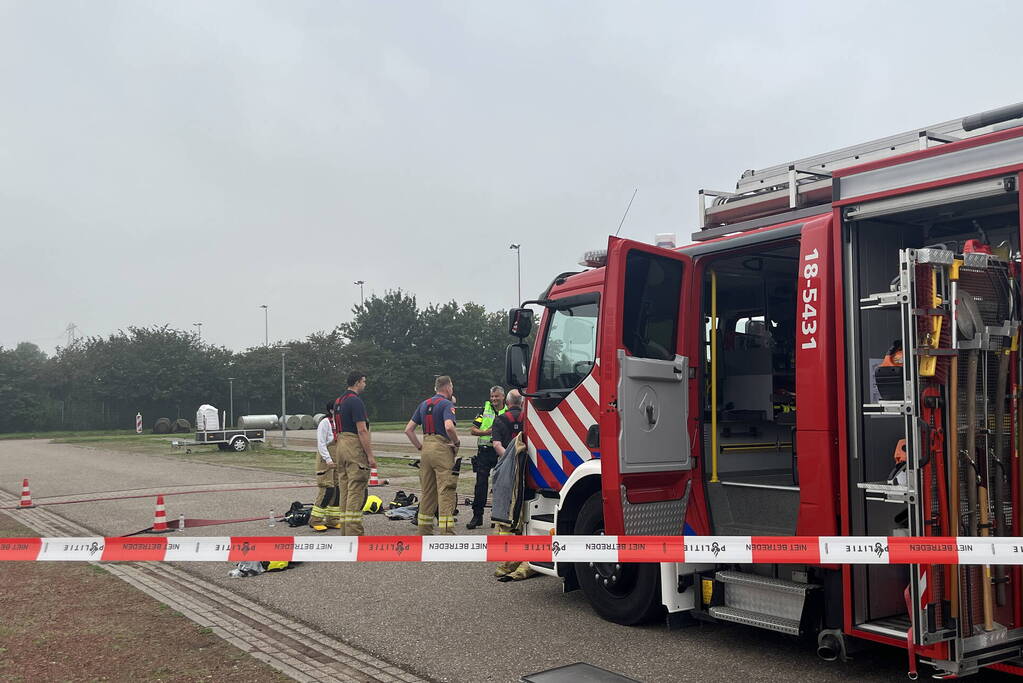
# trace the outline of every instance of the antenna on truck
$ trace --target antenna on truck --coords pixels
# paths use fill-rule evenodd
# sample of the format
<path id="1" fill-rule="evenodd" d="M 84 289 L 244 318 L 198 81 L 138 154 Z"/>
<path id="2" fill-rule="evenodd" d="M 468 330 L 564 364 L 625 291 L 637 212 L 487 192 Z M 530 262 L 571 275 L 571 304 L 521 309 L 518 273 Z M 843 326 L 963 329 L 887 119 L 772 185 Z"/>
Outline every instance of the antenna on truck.
<path id="1" fill-rule="evenodd" d="M 636 188 L 629 202 L 614 236 L 617 237 L 624 222 L 627 216 L 632 204 L 635 197 L 638 192 L 638 188 Z"/>

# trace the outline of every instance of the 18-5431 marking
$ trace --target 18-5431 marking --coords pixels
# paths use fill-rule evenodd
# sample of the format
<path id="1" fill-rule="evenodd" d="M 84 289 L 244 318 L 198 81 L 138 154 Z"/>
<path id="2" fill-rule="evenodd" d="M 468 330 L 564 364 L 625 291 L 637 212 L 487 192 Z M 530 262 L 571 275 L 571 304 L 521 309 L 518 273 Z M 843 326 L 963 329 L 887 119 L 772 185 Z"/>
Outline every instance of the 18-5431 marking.
<path id="1" fill-rule="evenodd" d="M 801 349 L 817 349 L 817 340 L 816 336 L 818 323 L 819 289 L 818 285 L 819 277 L 819 252 L 817 248 L 804 256 L 803 285 L 801 295 L 803 306 L 801 325 L 800 329 L 804 339 L 801 345 Z"/>

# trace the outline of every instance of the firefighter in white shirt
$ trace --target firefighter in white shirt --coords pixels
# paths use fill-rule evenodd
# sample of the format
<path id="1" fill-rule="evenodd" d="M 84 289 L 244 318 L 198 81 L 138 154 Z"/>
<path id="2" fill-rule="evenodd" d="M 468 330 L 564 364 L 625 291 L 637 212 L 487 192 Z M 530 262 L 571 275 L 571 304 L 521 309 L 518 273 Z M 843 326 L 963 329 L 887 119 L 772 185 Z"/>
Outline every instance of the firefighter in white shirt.
<path id="1" fill-rule="evenodd" d="M 315 532 L 325 532 L 329 528 L 341 529 L 340 518 L 341 514 L 337 465 L 337 442 L 332 419 L 334 407 L 334 401 L 328 401 L 326 417 L 321 420 L 317 428 L 317 452 L 316 473 L 318 490 L 317 497 L 310 514 L 309 525 Z"/>

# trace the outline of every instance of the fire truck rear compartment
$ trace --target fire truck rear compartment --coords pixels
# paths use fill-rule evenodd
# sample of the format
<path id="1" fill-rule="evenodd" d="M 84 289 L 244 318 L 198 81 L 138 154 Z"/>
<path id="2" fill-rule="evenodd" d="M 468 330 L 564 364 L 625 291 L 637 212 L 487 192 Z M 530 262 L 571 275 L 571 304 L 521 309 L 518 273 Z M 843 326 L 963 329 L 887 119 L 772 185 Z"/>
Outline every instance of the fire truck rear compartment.
<path id="1" fill-rule="evenodd" d="M 1010 465 L 1011 435 L 1019 432 L 1009 399 L 1013 382 L 1000 380 L 1019 359 L 1008 353 L 1019 319 L 1018 290 L 1006 265 L 1019 251 L 1018 193 L 1009 185 L 1005 194 L 869 216 L 870 204 L 847 208 L 843 231 L 849 442 L 849 534 L 870 536 L 926 535 L 941 536 L 1018 535 L 1012 502 L 1018 499 L 1019 471 Z M 1019 572 L 1002 568 L 960 568 L 937 566 L 856 565 L 852 569 L 852 624 L 857 628 L 903 641 L 912 617 L 917 646 L 949 641 L 948 661 L 937 666 L 963 675 L 986 663 L 992 642 L 1008 646 L 996 659 L 1009 659 L 1020 643 Z M 876 372 L 897 341 L 903 345 L 902 384 L 879 389 Z M 906 439 L 907 471 L 898 474 L 895 456 L 900 439 Z M 958 319 L 974 316 L 975 336 L 968 340 Z M 906 588 L 910 587 L 913 615 L 907 610 Z M 964 253 L 980 249 L 994 255 Z"/>
<path id="2" fill-rule="evenodd" d="M 795 533 L 799 494 L 792 449 L 796 415 L 794 407 L 795 282 L 799 257 L 798 242 L 791 241 L 771 248 L 716 259 L 709 264 L 704 288 L 705 334 L 705 375 L 708 383 L 704 404 L 704 429 L 705 453 L 717 452 L 716 474 L 708 467 L 707 493 L 715 532 L 730 535 L 790 535 Z M 716 313 L 717 327 L 712 330 L 712 313 Z M 711 352 L 712 338 L 716 344 L 716 359 Z M 716 380 L 716 393 L 708 384 Z"/>

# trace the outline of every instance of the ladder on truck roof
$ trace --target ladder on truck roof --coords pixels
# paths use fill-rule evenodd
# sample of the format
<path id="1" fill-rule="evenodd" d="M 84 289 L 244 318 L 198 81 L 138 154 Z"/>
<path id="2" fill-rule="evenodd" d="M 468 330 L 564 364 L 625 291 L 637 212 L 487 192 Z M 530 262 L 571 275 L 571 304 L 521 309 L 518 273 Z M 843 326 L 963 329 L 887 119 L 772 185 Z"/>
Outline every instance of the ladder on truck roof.
<path id="1" fill-rule="evenodd" d="M 738 181 L 734 192 L 700 189 L 699 194 L 699 231 L 692 235 L 693 241 L 703 241 L 727 234 L 746 231 L 779 222 L 778 215 L 792 213 L 787 218 L 795 219 L 820 212 L 832 199 L 832 174 L 835 170 L 930 147 L 932 143 L 943 144 L 1023 124 L 1019 122 L 1003 123 L 1023 116 L 1023 102 L 996 109 L 794 161 L 757 170 L 746 170 Z M 713 197 L 712 205 L 707 207 L 707 197 Z"/>

